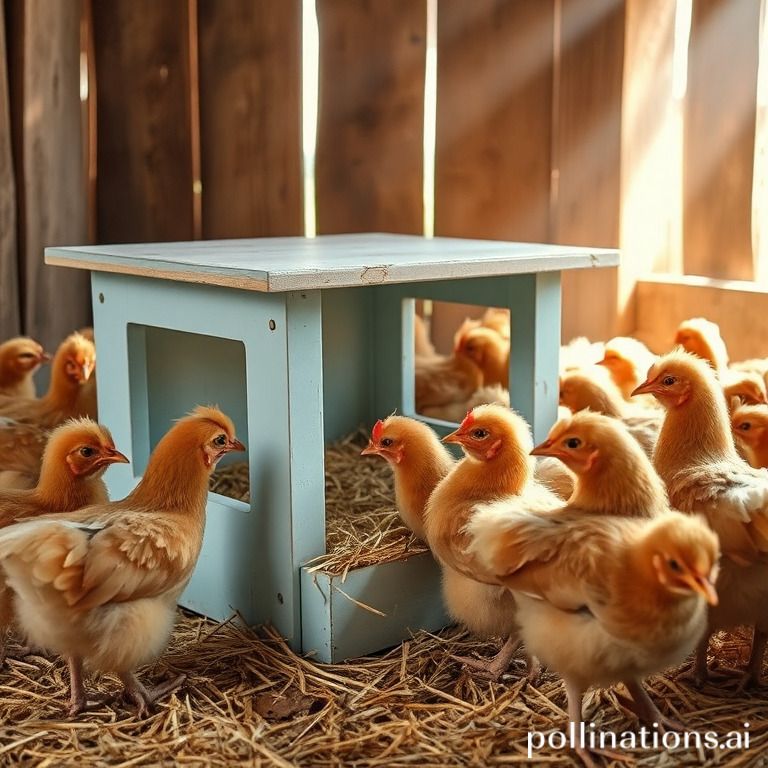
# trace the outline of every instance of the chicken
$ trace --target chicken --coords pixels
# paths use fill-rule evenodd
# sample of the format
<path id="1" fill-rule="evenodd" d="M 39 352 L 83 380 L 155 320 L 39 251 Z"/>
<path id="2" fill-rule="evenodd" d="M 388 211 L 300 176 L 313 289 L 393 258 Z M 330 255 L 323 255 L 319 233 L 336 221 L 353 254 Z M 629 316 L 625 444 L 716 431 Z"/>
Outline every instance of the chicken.
<path id="1" fill-rule="evenodd" d="M 89 378 L 95 364 L 95 349 L 92 343 L 78 333 L 73 333 L 62 342 L 53 359 L 51 373 L 51 380 L 47 393 L 39 399 L 7 397 L 0 397 L 0 416 L 19 421 L 34 424 L 42 428 L 49 429 L 59 425 L 68 419 L 85 415 L 78 410 L 77 401 L 81 387 Z"/>
<path id="2" fill-rule="evenodd" d="M 656 357 L 644 344 L 635 338 L 618 336 L 611 339 L 605 343 L 603 358 L 596 364 L 603 365 L 608 370 L 613 381 L 619 389 L 626 400 L 630 399 L 632 391 L 642 382 L 649 367 L 655 361 Z"/>
<path id="3" fill-rule="evenodd" d="M 735 371 L 727 369 L 721 373 L 720 379 L 727 402 L 731 402 L 735 398 L 739 404 L 753 405 L 768 403 L 765 381 L 758 373 L 745 371 Z"/>
<path id="4" fill-rule="evenodd" d="M 736 408 L 731 415 L 732 430 L 738 447 L 743 447 L 745 457 L 751 466 L 755 468 L 768 468 L 768 406 L 762 405 L 746 405 Z"/>
<path id="5" fill-rule="evenodd" d="M 383 421 L 378 419 L 372 430 L 368 446 L 361 451 L 362 455 L 377 455 L 385 459 L 391 466 L 394 474 L 396 503 L 403 523 L 418 537 L 425 541 L 423 518 L 427 500 L 437 484 L 453 466 L 454 462 L 452 455 L 442 444 L 431 428 L 422 422 L 407 417 L 392 415 Z"/>
<path id="6" fill-rule="evenodd" d="M 728 353 L 718 325 L 702 317 L 685 320 L 678 327 L 675 339 L 675 344 L 679 344 L 687 351 L 709 362 L 713 369 L 719 373 L 723 372 L 728 366 Z"/>
<path id="7" fill-rule="evenodd" d="M 0 416 L 0 473 L 14 472 L 22 475 L 31 483 L 30 487 L 34 486 L 38 478 L 43 451 L 50 432 L 33 423 L 22 422 Z M 0 487 L 8 487 L 4 482 Z"/>
<path id="8" fill-rule="evenodd" d="M 560 346 L 559 367 L 561 374 L 572 370 L 584 368 L 590 368 L 600 362 L 604 356 L 604 344 L 600 342 L 590 342 L 588 338 L 582 336 L 573 338 L 567 345 Z"/>
<path id="9" fill-rule="evenodd" d="M 79 391 L 76 407 L 78 413 L 94 420 L 98 419 L 96 366 L 95 368 L 95 364 L 91 374 L 88 378 L 82 385 Z M 89 327 L 83 327 L 78 331 L 82 336 L 95 345 L 95 336 L 93 328 Z"/>
<path id="10" fill-rule="evenodd" d="M 650 517 L 668 510 L 669 506 L 666 489 L 644 451 L 621 422 L 608 416 L 587 411 L 582 411 L 555 423 L 546 440 L 532 451 L 532 455 L 560 459 L 577 478 L 575 489 L 565 509 L 569 511 L 577 510 L 597 514 L 631 517 Z"/>
<path id="11" fill-rule="evenodd" d="M 41 364 L 50 360 L 50 357 L 36 341 L 26 337 L 17 337 L 0 344 L 0 396 L 35 398 L 36 392 L 33 377 Z"/>
<path id="12" fill-rule="evenodd" d="M 707 676 L 706 657 L 707 641 L 712 632 L 745 624 L 756 626 L 751 657 L 741 684 L 745 686 L 759 681 L 763 655 L 768 633 L 768 471 L 751 468 L 737 453 L 724 396 L 715 372 L 700 358 L 682 351 L 675 351 L 659 359 L 649 370 L 647 379 L 636 391 L 654 394 L 666 408 L 666 415 L 654 452 L 654 465 L 667 486 L 671 504 L 682 512 L 703 514 L 719 538 L 724 557 L 718 589 L 722 597 L 720 605 L 709 613 L 708 634 L 698 651 L 694 672 L 695 679 L 700 681 Z"/>
<path id="13" fill-rule="evenodd" d="M 469 413 L 457 430 L 445 437 L 444 442 L 460 444 L 466 455 L 438 485 L 428 500 L 425 516 L 425 533 L 432 552 L 443 567 L 444 579 L 455 579 L 454 571 L 471 581 L 482 582 L 485 576 L 463 555 L 467 537 L 463 530 L 477 504 L 501 497 L 524 495 L 530 503 L 553 507 L 561 503 L 558 497 L 534 480 L 534 459 L 528 455 L 532 445 L 530 430 L 524 420 L 512 411 L 500 405 L 482 405 Z M 474 662 L 474 666 L 491 676 L 498 676 L 506 669 L 517 646 L 514 599 L 495 586 L 488 585 L 485 591 L 488 597 L 489 618 L 495 618 L 497 623 L 494 629 L 509 636 L 498 655 L 489 662 Z"/>
<path id="14" fill-rule="evenodd" d="M 632 435 L 650 457 L 661 423 L 662 417 L 661 413 L 626 402 L 605 369 L 597 366 L 569 371 L 560 376 L 560 404 L 575 412 L 588 409 L 623 421 Z"/>
<path id="15" fill-rule="evenodd" d="M 465 417 L 466 413 L 478 405 L 490 403 L 500 403 L 509 407 L 509 391 L 500 385 L 481 386 L 466 400 L 443 405 L 424 408 L 420 411 L 421 415 L 450 422 L 459 423 Z"/>
<path id="16" fill-rule="evenodd" d="M 467 525 L 468 556 L 477 558 L 497 582 L 514 591 L 518 606 L 518 619 L 526 648 L 564 678 L 568 701 L 568 713 L 578 732 L 584 692 L 591 686 L 607 686 L 623 681 L 632 699 L 625 702 L 644 722 L 679 727 L 659 711 L 642 686 L 643 678 L 680 663 L 698 643 L 707 625 L 707 604 L 716 605 L 718 597 L 714 587 L 719 553 L 717 538 L 701 520 L 669 511 L 644 519 L 574 513 L 535 513 L 525 508 L 497 502 L 480 506 Z M 583 745 L 577 750 L 588 765 L 594 765 Z"/>
<path id="17" fill-rule="evenodd" d="M 444 406 L 453 403 L 466 401 L 482 383 L 482 371 L 470 360 L 456 355 L 449 357 L 419 357 L 415 359 L 415 404 L 417 412 L 422 412 L 426 408 Z"/>
<path id="18" fill-rule="evenodd" d="M 482 372 L 483 379 L 482 383 L 486 386 L 500 385 L 508 389 L 509 385 L 509 366 L 510 344 L 509 340 L 502 337 L 493 329 L 481 326 L 468 331 L 464 334 L 455 348 L 454 356 L 472 361 Z"/>
<path id="19" fill-rule="evenodd" d="M 107 429 L 87 419 L 70 421 L 59 427 L 52 433 L 46 445 L 38 484 L 32 490 L 12 491 L 0 491 L 0 529 L 18 520 L 47 513 L 72 511 L 91 504 L 102 504 L 108 501 L 107 491 L 101 477 L 108 466 L 116 462 L 125 463 L 129 460 L 116 449 L 111 435 Z M 5 657 L 6 634 L 14 616 L 11 592 L 2 580 L 0 584 L 0 667 Z"/>
<path id="20" fill-rule="evenodd" d="M 368 446 L 362 451 L 363 455 L 379 455 L 388 461 L 394 472 L 396 501 L 402 520 L 417 536 L 425 540 L 424 517 L 428 499 L 436 486 L 454 466 L 453 458 L 434 432 L 425 424 L 406 417 L 391 416 L 374 426 Z M 478 582 L 440 563 L 442 574 L 442 590 L 444 602 L 449 615 L 479 637 L 507 636 L 514 627 L 514 602 L 504 590 Z M 462 657 L 457 659 L 492 679 L 498 679 L 506 670 L 517 647 L 513 639 L 505 644 L 494 665 Z"/>
<path id="21" fill-rule="evenodd" d="M 148 691 L 137 678 L 134 670 L 160 656 L 167 643 L 175 617 L 176 601 L 192 574 L 202 543 L 209 478 L 219 459 L 228 452 L 245 450 L 236 438 L 231 420 L 216 408 L 197 407 L 190 415 L 178 421 L 158 443 L 136 488 L 123 500 L 21 522 L 0 531 L 0 561 L 16 597 L 18 622 L 31 642 L 69 659 L 71 682 L 71 714 L 81 712 L 87 703 L 81 675 L 84 662 L 94 669 L 115 672 L 125 685 L 125 691 L 143 715 L 156 699 L 180 683 L 180 679 Z"/>
<path id="22" fill-rule="evenodd" d="M 454 348 L 457 348 L 467 333 L 477 328 L 483 327 L 494 331 L 503 339 L 508 341 L 511 336 L 511 314 L 509 309 L 501 308 L 488 307 L 480 319 L 465 318 L 461 325 L 454 334 Z"/>

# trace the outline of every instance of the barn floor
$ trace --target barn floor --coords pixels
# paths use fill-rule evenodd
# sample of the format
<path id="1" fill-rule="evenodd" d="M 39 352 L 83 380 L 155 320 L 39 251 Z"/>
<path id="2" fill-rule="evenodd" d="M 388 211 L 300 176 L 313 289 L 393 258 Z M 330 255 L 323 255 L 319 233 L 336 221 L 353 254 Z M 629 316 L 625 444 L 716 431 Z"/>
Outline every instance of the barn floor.
<path id="1" fill-rule="evenodd" d="M 454 627 L 435 635 L 423 633 L 384 654 L 337 665 L 318 665 L 293 653 L 277 635 L 266 628 L 254 633 L 233 621 L 219 625 L 196 616 L 182 614 L 167 653 L 154 667 L 143 672 L 144 681 L 161 681 L 183 671 L 188 680 L 147 719 L 138 720 L 130 707 L 120 703 L 104 705 L 71 721 L 63 718 L 68 695 L 66 665 L 39 657 L 10 661 L 0 677 L 0 760 L 4 765 L 73 766 L 137 766 L 167 764 L 198 766 L 421 766 L 478 766 L 526 763 L 527 730 L 565 727 L 565 689 L 555 676 L 546 672 L 535 686 L 521 678 L 524 662 L 518 658 L 510 674 L 499 684 L 473 680 L 449 654 L 488 653 L 493 647 L 475 642 Z M 597 757 L 601 765 L 677 765 L 759 766 L 768 764 L 768 728 L 764 694 L 737 694 L 733 684 L 696 691 L 671 674 L 649 680 L 651 692 L 661 709 L 693 728 L 715 730 L 722 735 L 750 722 L 751 750 L 679 751 L 666 758 L 658 752 L 633 751 L 627 762 Z M 589 700 L 584 714 L 598 726 L 621 731 L 638 727 L 608 691 L 599 691 Z M 739 638 L 724 642 L 718 654 L 721 664 L 742 662 L 748 652 Z M 533 765 L 578 765 L 571 755 L 541 751 Z M 100 691 L 117 691 L 117 680 L 106 675 L 94 683 Z"/>

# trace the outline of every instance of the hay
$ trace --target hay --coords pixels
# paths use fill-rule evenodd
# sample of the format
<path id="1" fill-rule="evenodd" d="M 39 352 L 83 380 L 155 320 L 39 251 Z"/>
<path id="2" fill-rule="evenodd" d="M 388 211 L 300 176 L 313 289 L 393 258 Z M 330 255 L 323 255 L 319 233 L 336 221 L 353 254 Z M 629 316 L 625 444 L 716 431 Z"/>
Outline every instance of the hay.
<path id="1" fill-rule="evenodd" d="M 403 525 L 393 502 L 394 492 L 392 473 L 385 461 L 376 457 L 360 457 L 360 451 L 367 443 L 367 434 L 361 430 L 327 446 L 325 453 L 326 541 L 326 553 L 310 561 L 311 570 L 344 576 L 348 570 L 398 559 L 428 550 L 426 545 L 418 539 Z M 248 464 L 240 462 L 219 469 L 212 478 L 211 489 L 222 494 L 245 501 L 249 501 Z"/>
<path id="2" fill-rule="evenodd" d="M 104 705 L 71 721 L 62 719 L 68 699 L 65 663 L 31 656 L 26 661 L 11 660 L 0 676 L 0 760 L 3 765 L 69 766 L 140 766 L 170 764 L 189 766 L 355 766 L 377 768 L 392 766 L 478 766 L 526 763 L 527 731 L 566 728 L 566 696 L 557 677 L 546 672 L 535 686 L 523 679 L 524 659 L 518 656 L 510 674 L 499 684 L 472 679 L 450 655 L 493 652 L 492 644 L 478 642 L 454 627 L 433 635 L 424 633 L 379 656 L 333 665 L 320 665 L 294 654 L 274 631 L 265 628 L 256 634 L 233 621 L 219 625 L 196 616 L 182 614 L 166 655 L 152 668 L 141 673 L 145 682 L 165 680 L 182 671 L 189 676 L 184 685 L 158 705 L 157 713 L 138 721 L 134 708 L 120 703 Z M 750 722 L 751 750 L 675 751 L 665 762 L 659 751 L 628 753 L 628 760 L 597 759 L 602 766 L 692 765 L 755 766 L 767 764 L 759 753 L 768 748 L 768 723 L 763 696 L 736 694 L 733 686 L 693 689 L 670 674 L 650 679 L 651 694 L 664 712 L 701 731 L 716 730 L 721 736 Z M 601 728 L 637 731 L 637 724 L 621 708 L 613 691 L 596 691 L 589 697 L 584 714 Z M 741 663 L 748 651 L 740 637 L 720 642 L 720 663 Z M 569 753 L 545 749 L 537 755 L 533 765 L 579 765 Z M 116 678 L 105 676 L 94 682 L 99 691 L 114 692 L 119 687 Z"/>

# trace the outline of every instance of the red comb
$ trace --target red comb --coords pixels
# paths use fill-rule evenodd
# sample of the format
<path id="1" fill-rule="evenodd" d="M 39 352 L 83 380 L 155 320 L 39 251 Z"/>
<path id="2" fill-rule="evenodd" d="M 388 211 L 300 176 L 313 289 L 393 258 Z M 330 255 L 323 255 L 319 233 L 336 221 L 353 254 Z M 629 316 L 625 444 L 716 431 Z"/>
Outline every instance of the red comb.
<path id="1" fill-rule="evenodd" d="M 464 419 L 460 424 L 459 429 L 467 428 L 471 426 L 475 419 L 472 411 L 469 411 Z"/>
<path id="2" fill-rule="evenodd" d="M 382 433 L 383 431 L 384 425 L 382 420 L 378 420 L 375 424 L 372 430 L 372 439 L 378 442 L 381 438 Z"/>

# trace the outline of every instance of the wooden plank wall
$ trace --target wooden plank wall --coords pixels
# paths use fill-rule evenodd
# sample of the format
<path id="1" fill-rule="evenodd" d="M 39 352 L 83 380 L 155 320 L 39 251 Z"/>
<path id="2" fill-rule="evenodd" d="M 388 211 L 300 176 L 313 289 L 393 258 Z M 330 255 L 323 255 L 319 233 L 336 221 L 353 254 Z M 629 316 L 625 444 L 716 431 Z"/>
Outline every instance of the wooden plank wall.
<path id="1" fill-rule="evenodd" d="M 426 49 L 426 3 L 409 0 L 317 0 L 320 60 L 318 132 L 315 165 L 318 233 L 381 231 L 421 234 L 424 230 L 422 209 L 424 80 Z"/>
<path id="2" fill-rule="evenodd" d="M 23 288 L 21 309 L 24 331 L 36 337 L 47 347 L 54 348 L 66 333 L 90 321 L 89 275 L 67 269 L 48 268 L 43 263 L 43 249 L 50 244 L 76 244 L 88 241 L 87 188 L 82 137 L 82 111 L 80 99 L 80 2 L 50 3 L 45 0 L 15 0 L 8 5 L 11 71 L 10 75 L 16 182 L 20 276 Z"/>
<path id="3" fill-rule="evenodd" d="M 717 278 L 750 280 L 753 276 L 751 219 L 760 7 L 758 0 L 694 0 L 689 53 L 685 124 L 684 213 L 684 272 Z"/>

